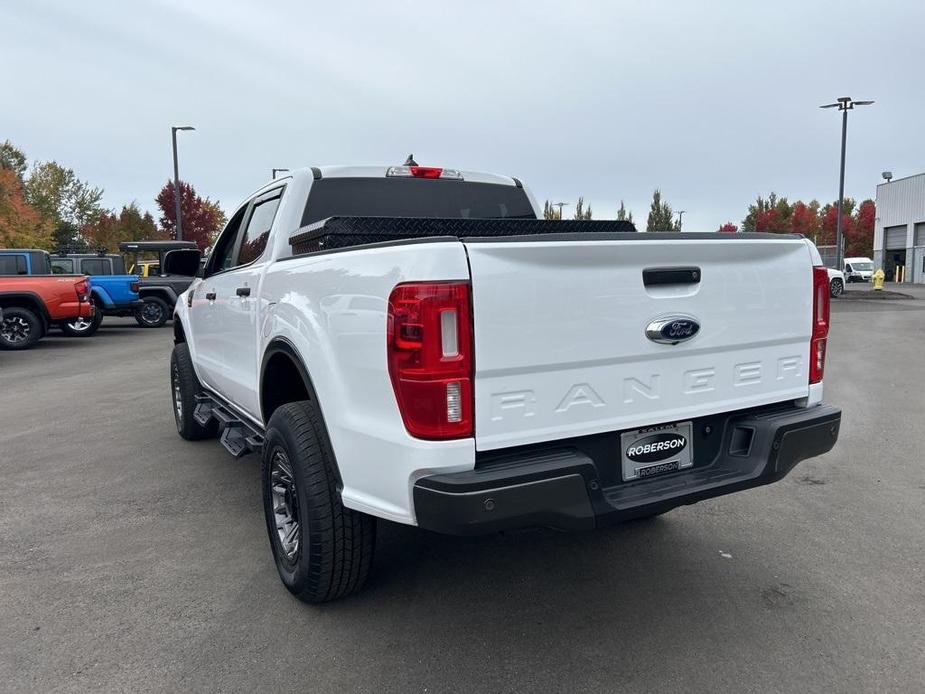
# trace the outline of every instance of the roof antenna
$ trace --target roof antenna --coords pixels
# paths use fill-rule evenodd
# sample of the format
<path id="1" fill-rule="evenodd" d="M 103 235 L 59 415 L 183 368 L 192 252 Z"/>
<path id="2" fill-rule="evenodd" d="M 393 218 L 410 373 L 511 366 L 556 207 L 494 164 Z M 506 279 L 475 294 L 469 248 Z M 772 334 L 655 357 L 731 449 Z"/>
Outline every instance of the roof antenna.
<path id="1" fill-rule="evenodd" d="M 413 159 L 413 154 L 409 154 L 404 164 L 404 166 L 418 166 L 417 162 Z"/>

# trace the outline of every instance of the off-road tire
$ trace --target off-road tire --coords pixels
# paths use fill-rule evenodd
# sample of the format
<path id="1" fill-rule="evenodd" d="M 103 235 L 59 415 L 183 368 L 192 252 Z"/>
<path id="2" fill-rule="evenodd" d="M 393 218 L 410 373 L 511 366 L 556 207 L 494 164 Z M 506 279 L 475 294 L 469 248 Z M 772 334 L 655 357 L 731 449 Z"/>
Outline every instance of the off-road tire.
<path id="1" fill-rule="evenodd" d="M 89 337 L 96 333 L 103 321 L 103 315 L 97 306 L 91 320 L 86 328 L 82 329 L 77 329 L 73 327 L 77 320 L 60 324 L 61 330 L 64 335 L 70 337 Z"/>
<path id="2" fill-rule="evenodd" d="M 338 491 L 333 453 L 319 410 L 310 400 L 282 405 L 273 414 L 268 424 L 263 452 L 262 471 L 263 496 L 267 529 L 279 575 L 287 589 L 304 602 L 319 603 L 344 597 L 358 591 L 366 581 L 373 558 L 376 526 L 374 517 L 343 507 Z M 280 469 L 274 461 L 279 454 L 285 456 L 292 474 L 292 488 L 288 492 L 298 508 L 298 548 L 292 558 L 285 553 L 277 524 L 277 516 L 273 498 L 274 490 L 273 470 Z M 275 480 L 278 491 L 282 486 L 278 476 Z"/>
<path id="3" fill-rule="evenodd" d="M 171 402 L 178 433 L 183 438 L 187 440 L 199 440 L 213 437 L 217 434 L 218 422 L 212 418 L 206 426 L 201 425 L 192 417 L 197 404 L 196 395 L 202 391 L 202 387 L 194 371 L 187 343 L 178 343 L 173 349 L 170 366 L 171 380 Z"/>
<path id="4" fill-rule="evenodd" d="M 2 310 L 3 317 L 0 323 L 0 349 L 11 350 L 24 350 L 33 347 L 43 336 L 43 323 L 34 312 L 26 308 L 20 307 L 9 307 Z"/>
<path id="5" fill-rule="evenodd" d="M 162 298 L 151 296 L 142 298 L 146 305 L 136 309 L 134 315 L 136 321 L 141 327 L 150 328 L 158 328 L 163 326 L 171 316 L 171 310 L 168 304 Z"/>

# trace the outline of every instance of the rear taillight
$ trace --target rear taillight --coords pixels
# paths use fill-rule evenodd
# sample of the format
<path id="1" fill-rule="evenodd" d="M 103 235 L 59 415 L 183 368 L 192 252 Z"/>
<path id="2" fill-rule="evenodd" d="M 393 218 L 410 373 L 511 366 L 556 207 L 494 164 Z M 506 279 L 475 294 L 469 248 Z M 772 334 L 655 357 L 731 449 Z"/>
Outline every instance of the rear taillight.
<path id="1" fill-rule="evenodd" d="M 389 372 L 404 425 L 412 436 L 427 439 L 450 439 L 470 437 L 473 432 L 473 405 L 472 374 L 473 368 L 470 288 L 467 282 L 402 283 L 394 288 L 389 299 L 387 351 Z"/>
<path id="2" fill-rule="evenodd" d="M 830 306 L 829 281 L 827 269 L 823 267 L 813 267 L 813 300 L 812 331 L 809 360 L 809 384 L 818 383 L 823 380 L 827 337 L 829 328 Z"/>
<path id="3" fill-rule="evenodd" d="M 135 293 L 138 293 L 140 289 L 140 282 L 138 281 L 134 281 L 130 283 L 130 290 Z"/>
<path id="4" fill-rule="evenodd" d="M 387 177 L 410 177 L 430 179 L 443 179 L 462 180 L 463 176 L 458 170 L 435 167 L 428 167 L 416 166 L 398 166 L 390 167 L 386 172 Z"/>
<path id="5" fill-rule="evenodd" d="M 88 300 L 90 288 L 88 280 L 79 280 L 75 285 L 75 289 L 78 296 L 79 302 L 84 302 Z"/>

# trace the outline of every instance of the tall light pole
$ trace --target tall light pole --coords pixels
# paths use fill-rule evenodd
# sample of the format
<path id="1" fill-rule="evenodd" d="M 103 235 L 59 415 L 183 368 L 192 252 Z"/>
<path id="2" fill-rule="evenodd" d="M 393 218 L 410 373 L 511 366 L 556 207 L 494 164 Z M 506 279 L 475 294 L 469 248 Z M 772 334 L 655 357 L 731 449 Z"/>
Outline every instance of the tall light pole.
<path id="1" fill-rule="evenodd" d="M 683 216 L 686 212 L 686 210 L 679 210 L 678 213 L 678 229 L 680 232 L 683 224 Z"/>
<path id="2" fill-rule="evenodd" d="M 845 171 L 847 122 L 848 112 L 856 106 L 873 105 L 873 100 L 855 101 L 850 97 L 840 97 L 833 103 L 820 106 L 820 108 L 838 108 L 842 113 L 841 156 L 840 169 L 840 176 L 836 232 L 835 270 L 843 270 L 842 256 L 843 217 L 843 206 Z"/>
<path id="3" fill-rule="evenodd" d="M 175 209 L 176 221 L 176 240 L 182 240 L 181 204 L 180 199 L 181 194 L 178 168 L 177 145 L 177 130 L 190 131 L 196 129 L 191 126 L 171 126 L 172 136 L 172 148 L 173 152 Z"/>
<path id="4" fill-rule="evenodd" d="M 271 178 L 275 180 L 277 173 L 286 172 L 290 171 L 290 169 L 286 168 L 273 168 L 271 174 Z"/>
<path id="5" fill-rule="evenodd" d="M 551 206 L 556 207 L 558 207 L 559 217 L 560 221 L 562 218 L 562 211 L 563 207 L 568 205 L 571 203 L 563 202 L 558 202 L 556 203 L 552 203 Z"/>

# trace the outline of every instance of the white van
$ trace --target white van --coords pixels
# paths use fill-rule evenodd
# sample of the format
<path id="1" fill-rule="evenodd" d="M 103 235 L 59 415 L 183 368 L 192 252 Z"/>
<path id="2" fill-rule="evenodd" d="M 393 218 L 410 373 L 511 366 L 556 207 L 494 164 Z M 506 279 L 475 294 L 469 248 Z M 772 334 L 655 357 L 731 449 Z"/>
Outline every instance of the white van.
<path id="1" fill-rule="evenodd" d="M 873 262 L 870 258 L 862 257 L 849 257 L 845 259 L 844 272 L 847 282 L 869 282 L 874 269 Z"/>

